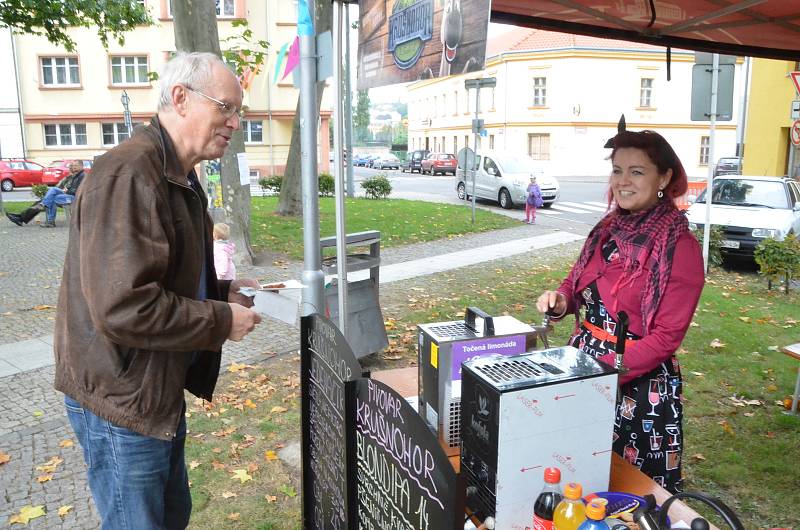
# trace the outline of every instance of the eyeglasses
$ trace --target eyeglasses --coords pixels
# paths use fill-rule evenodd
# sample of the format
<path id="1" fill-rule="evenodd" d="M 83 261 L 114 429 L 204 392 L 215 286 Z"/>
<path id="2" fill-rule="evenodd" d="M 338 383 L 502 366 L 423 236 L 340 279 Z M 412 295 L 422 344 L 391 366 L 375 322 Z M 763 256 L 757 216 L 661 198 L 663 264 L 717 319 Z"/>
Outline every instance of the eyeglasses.
<path id="1" fill-rule="evenodd" d="M 241 120 L 244 118 L 244 113 L 243 109 L 234 106 L 228 103 L 223 102 L 204 93 L 185 85 L 186 89 L 207 99 L 215 103 L 223 116 L 227 119 L 229 119 L 235 115 Z"/>

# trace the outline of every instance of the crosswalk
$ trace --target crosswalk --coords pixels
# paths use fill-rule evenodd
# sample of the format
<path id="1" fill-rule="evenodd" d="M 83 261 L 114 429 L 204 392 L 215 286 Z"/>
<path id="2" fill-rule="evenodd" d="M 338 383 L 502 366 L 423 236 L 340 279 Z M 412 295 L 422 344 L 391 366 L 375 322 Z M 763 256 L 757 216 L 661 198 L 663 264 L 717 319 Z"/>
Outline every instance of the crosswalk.
<path id="1" fill-rule="evenodd" d="M 548 209 L 543 208 L 537 210 L 537 214 L 551 215 L 556 216 L 566 213 L 579 214 L 604 214 L 607 210 L 607 204 L 602 202 L 594 201 L 575 202 L 567 201 L 557 201 Z"/>

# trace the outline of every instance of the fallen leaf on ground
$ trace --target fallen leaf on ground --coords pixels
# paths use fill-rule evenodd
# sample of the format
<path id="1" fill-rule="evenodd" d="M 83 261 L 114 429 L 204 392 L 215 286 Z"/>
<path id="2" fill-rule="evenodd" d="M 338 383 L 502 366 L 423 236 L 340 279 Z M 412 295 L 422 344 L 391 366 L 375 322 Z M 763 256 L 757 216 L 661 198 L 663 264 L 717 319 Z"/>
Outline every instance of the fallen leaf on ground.
<path id="1" fill-rule="evenodd" d="M 32 506 L 32 505 L 22 506 L 19 514 L 14 515 L 8 519 L 9 524 L 13 524 L 15 523 L 27 525 L 31 519 L 35 519 L 44 516 L 46 513 L 43 505 Z"/>
<path id="2" fill-rule="evenodd" d="M 242 484 L 253 479 L 247 472 L 247 470 L 243 469 L 237 469 L 232 472 L 232 479 L 236 480 L 238 479 Z"/>
<path id="3" fill-rule="evenodd" d="M 0 451 L 0 465 L 2 465 L 10 461 L 11 458 L 9 454 Z"/>
<path id="4" fill-rule="evenodd" d="M 60 507 L 59 507 L 57 512 L 59 516 L 63 518 L 64 517 L 70 512 L 74 509 L 72 505 L 64 505 Z"/>
<path id="5" fill-rule="evenodd" d="M 60 442 L 59 445 L 60 448 L 67 448 L 75 446 L 73 441 L 69 439 L 65 439 Z"/>
<path id="6" fill-rule="evenodd" d="M 287 412 L 288 409 L 284 407 L 278 406 L 274 406 L 271 410 L 270 412 L 273 413 L 283 413 Z"/>
<path id="7" fill-rule="evenodd" d="M 723 420 L 717 423 L 722 426 L 724 432 L 728 433 L 728 434 L 733 436 L 735 434 L 732 427 L 731 426 L 727 421 L 728 420 Z"/>
<path id="8" fill-rule="evenodd" d="M 233 492 L 228 491 L 224 491 L 221 496 L 225 499 L 233 498 L 238 496 L 238 494 Z"/>
<path id="9" fill-rule="evenodd" d="M 224 470 L 226 467 L 226 465 L 216 460 L 212 461 L 212 467 L 216 470 Z"/>
<path id="10" fill-rule="evenodd" d="M 278 459 L 276 452 L 272 450 L 267 450 L 269 451 L 265 451 L 264 456 L 265 456 L 265 460 L 269 461 L 273 461 Z"/>
<path id="11" fill-rule="evenodd" d="M 35 417 L 40 417 L 44 415 L 43 411 L 39 410 L 35 410 L 31 413 Z"/>
<path id="12" fill-rule="evenodd" d="M 247 467 L 247 471 L 250 473 L 255 473 L 259 468 L 258 464 L 254 463 L 256 462 L 251 462 Z"/>
<path id="13" fill-rule="evenodd" d="M 50 305 L 42 304 L 33 307 L 34 310 L 41 311 L 51 309 L 55 309 L 55 307 Z"/>
<path id="14" fill-rule="evenodd" d="M 233 362 L 229 367 L 228 370 L 230 372 L 238 372 L 246 368 L 246 364 L 242 363 L 241 364 Z"/>
<path id="15" fill-rule="evenodd" d="M 726 344 L 721 342 L 720 340 L 715 338 L 716 339 L 713 339 L 709 345 L 713 348 L 722 348 L 726 346 Z"/>
<path id="16" fill-rule="evenodd" d="M 741 321 L 745 323 L 749 323 L 751 319 L 750 317 L 742 316 L 738 317 L 740 321 Z"/>
<path id="17" fill-rule="evenodd" d="M 49 475 L 44 475 L 36 477 L 37 482 L 40 483 L 48 482 L 52 480 L 53 476 L 52 474 L 47 474 Z"/>
<path id="18" fill-rule="evenodd" d="M 240 517 L 240 513 L 238 512 L 233 512 L 235 513 L 230 513 L 227 517 L 227 519 L 234 521 L 238 521 Z"/>
<path id="19" fill-rule="evenodd" d="M 277 496 L 271 495 L 265 495 L 264 497 L 267 501 L 268 503 L 272 503 L 277 501 Z"/>
<path id="20" fill-rule="evenodd" d="M 703 454 L 699 453 L 692 455 L 692 458 L 699 461 L 705 461 L 706 459 L 706 458 Z"/>
<path id="21" fill-rule="evenodd" d="M 189 465 L 190 470 L 193 470 L 200 466 L 200 462 L 194 460 L 190 462 Z"/>

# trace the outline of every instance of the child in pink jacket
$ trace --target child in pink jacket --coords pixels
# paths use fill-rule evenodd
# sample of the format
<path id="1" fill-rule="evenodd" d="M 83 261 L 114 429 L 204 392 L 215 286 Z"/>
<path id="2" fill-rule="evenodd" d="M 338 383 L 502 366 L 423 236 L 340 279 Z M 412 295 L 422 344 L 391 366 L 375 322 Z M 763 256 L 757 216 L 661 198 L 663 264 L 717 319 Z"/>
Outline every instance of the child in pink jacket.
<path id="1" fill-rule="evenodd" d="M 230 226 L 224 223 L 216 223 L 213 228 L 214 248 L 214 261 L 217 277 L 219 280 L 234 280 L 236 277 L 236 269 L 233 260 L 233 256 L 235 252 L 235 244 L 229 241 L 230 233 Z"/>

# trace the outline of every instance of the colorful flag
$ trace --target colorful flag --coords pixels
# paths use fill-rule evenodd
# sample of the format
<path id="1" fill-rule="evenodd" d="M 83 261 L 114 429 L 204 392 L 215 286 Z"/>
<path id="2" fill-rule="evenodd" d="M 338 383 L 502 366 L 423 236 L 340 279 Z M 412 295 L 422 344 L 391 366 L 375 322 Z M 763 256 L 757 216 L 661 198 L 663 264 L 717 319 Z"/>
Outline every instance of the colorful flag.
<path id="1" fill-rule="evenodd" d="M 282 79 L 285 79 L 287 75 L 295 69 L 299 63 L 299 37 L 295 37 L 295 39 L 293 42 L 287 55 L 286 66 L 283 75 Z"/>
<path id="2" fill-rule="evenodd" d="M 281 47 L 276 57 L 274 77 L 273 83 L 277 83 L 286 53 L 289 45 L 288 43 L 284 43 Z"/>

